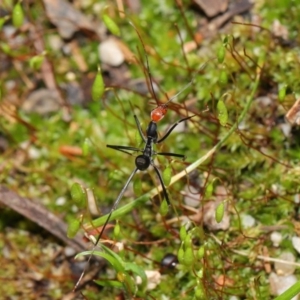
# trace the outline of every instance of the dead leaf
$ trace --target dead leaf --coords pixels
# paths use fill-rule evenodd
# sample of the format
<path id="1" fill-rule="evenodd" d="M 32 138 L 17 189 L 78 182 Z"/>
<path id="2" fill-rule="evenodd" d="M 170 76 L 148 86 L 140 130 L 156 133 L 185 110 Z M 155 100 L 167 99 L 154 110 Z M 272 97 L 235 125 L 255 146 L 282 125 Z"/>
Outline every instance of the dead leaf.
<path id="1" fill-rule="evenodd" d="M 86 246 L 80 237 L 76 237 L 73 239 L 69 239 L 67 236 L 67 224 L 63 222 L 60 218 L 53 214 L 41 205 L 26 198 L 20 196 L 16 193 L 10 190 L 6 187 L 0 185 L 0 202 L 17 212 L 26 218 L 32 221 L 52 234 L 58 238 L 77 251 L 85 250 Z"/>
<path id="2" fill-rule="evenodd" d="M 57 28 L 59 33 L 63 38 L 68 39 L 72 37 L 75 32 L 81 29 L 90 31 L 96 33 L 97 29 L 94 23 L 92 22 L 85 16 L 80 12 L 74 8 L 72 4 L 64 0 L 43 0 L 45 6 L 46 12 L 50 20 Z"/>
<path id="3" fill-rule="evenodd" d="M 300 97 L 294 104 L 290 110 L 286 113 L 286 118 L 291 124 L 295 124 L 300 125 Z"/>
<path id="4" fill-rule="evenodd" d="M 222 13 L 227 10 L 228 6 L 228 0 L 212 0 L 208 1 L 204 0 L 194 0 L 194 1 L 204 12 L 208 17 L 213 17 L 219 14 L 220 13 Z"/>

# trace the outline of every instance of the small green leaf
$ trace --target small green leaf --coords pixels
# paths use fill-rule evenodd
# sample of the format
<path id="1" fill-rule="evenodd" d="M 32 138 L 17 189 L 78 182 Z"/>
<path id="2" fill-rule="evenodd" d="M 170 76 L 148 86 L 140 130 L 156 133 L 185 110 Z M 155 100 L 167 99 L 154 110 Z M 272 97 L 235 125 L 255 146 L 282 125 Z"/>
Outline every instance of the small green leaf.
<path id="1" fill-rule="evenodd" d="M 219 63 L 223 63 L 224 61 L 226 50 L 225 46 L 224 45 L 223 43 L 219 48 L 217 54 L 218 61 Z"/>
<path id="2" fill-rule="evenodd" d="M 183 248 L 183 243 L 182 243 L 180 248 L 179 248 L 177 256 L 179 263 L 184 264 L 184 254 L 185 252 Z"/>
<path id="3" fill-rule="evenodd" d="M 203 285 L 201 284 L 202 283 L 198 284 L 195 290 L 195 298 L 201 300 L 202 300 L 206 299 L 205 290 L 204 292 Z"/>
<path id="4" fill-rule="evenodd" d="M 217 104 L 218 118 L 221 125 L 224 126 L 227 124 L 228 116 L 228 112 L 225 104 L 223 100 L 219 100 Z"/>
<path id="5" fill-rule="evenodd" d="M 86 205 L 87 201 L 87 195 L 85 189 L 78 183 L 74 183 L 71 187 L 71 196 L 74 202 L 80 207 L 82 207 Z"/>
<path id="6" fill-rule="evenodd" d="M 201 279 L 203 278 L 204 272 L 202 267 L 197 273 L 197 277 Z"/>
<path id="7" fill-rule="evenodd" d="M 24 13 L 21 5 L 19 1 L 14 7 L 13 9 L 12 16 L 12 21 L 13 25 L 17 28 L 21 27 L 24 21 Z"/>
<path id="8" fill-rule="evenodd" d="M 197 252 L 197 257 L 198 259 L 202 259 L 204 257 L 205 251 L 205 246 L 203 245 L 201 246 L 200 247 Z"/>
<path id="9" fill-rule="evenodd" d="M 226 47 L 228 43 L 228 35 L 226 35 L 223 40 L 223 46 Z"/>
<path id="10" fill-rule="evenodd" d="M 215 213 L 215 218 L 218 224 L 219 223 L 222 221 L 224 214 L 225 208 L 225 204 L 223 200 L 217 207 Z"/>
<path id="11" fill-rule="evenodd" d="M 120 30 L 118 26 L 108 15 L 104 14 L 102 15 L 102 19 L 105 25 L 111 33 L 117 36 L 120 36 Z"/>
<path id="12" fill-rule="evenodd" d="M 180 229 L 180 240 L 183 242 L 185 239 L 187 235 L 187 233 L 186 229 L 184 225 L 182 225 Z"/>
<path id="13" fill-rule="evenodd" d="M 189 247 L 185 249 L 184 256 L 184 264 L 187 266 L 192 266 L 193 262 L 194 262 L 194 258 L 193 249 L 190 247 Z"/>
<path id="14" fill-rule="evenodd" d="M 81 220 L 77 219 L 78 218 L 74 218 L 68 221 L 68 225 L 67 234 L 68 238 L 74 238 L 75 234 L 76 235 L 80 228 L 81 224 Z"/>
<path id="15" fill-rule="evenodd" d="M 168 186 L 170 183 L 171 182 L 172 170 L 170 166 L 171 165 L 168 165 L 163 172 L 162 177 L 163 175 L 163 180 L 166 186 Z"/>
<path id="16" fill-rule="evenodd" d="M 9 55 L 13 54 L 11 52 L 11 50 L 10 46 L 6 43 L 1 43 L 0 45 L 1 49 L 5 54 Z"/>
<path id="17" fill-rule="evenodd" d="M 95 101 L 99 101 L 103 95 L 104 93 L 105 87 L 100 67 L 99 66 L 98 71 L 92 86 L 92 90 L 91 95 L 92 93 L 92 99 Z"/>
<path id="18" fill-rule="evenodd" d="M 213 182 L 214 181 L 210 182 L 209 183 L 206 187 L 205 192 L 205 196 L 206 198 L 210 198 L 212 195 L 214 187 Z"/>
<path id="19" fill-rule="evenodd" d="M 286 95 L 286 92 L 287 86 L 288 85 L 284 84 L 279 87 L 278 96 L 279 101 L 283 101 Z"/>
<path id="20" fill-rule="evenodd" d="M 120 226 L 118 221 L 114 227 L 114 237 L 117 238 L 119 237 L 120 233 Z"/>
<path id="21" fill-rule="evenodd" d="M 1 30 L 4 24 L 10 17 L 11 16 L 3 16 L 5 17 L 1 17 L 0 20 L 0 30 Z"/>
<path id="22" fill-rule="evenodd" d="M 160 206 L 160 213 L 162 216 L 166 216 L 169 210 L 169 206 L 166 200 L 163 200 Z"/>
<path id="23" fill-rule="evenodd" d="M 89 154 L 91 145 L 90 140 L 87 138 L 86 137 L 82 145 L 82 155 L 85 157 Z"/>
<path id="24" fill-rule="evenodd" d="M 184 243 L 185 249 L 193 247 L 192 246 L 192 239 L 190 235 L 191 234 L 187 234 L 184 240 Z"/>
<path id="25" fill-rule="evenodd" d="M 87 256 L 92 254 L 96 256 L 102 257 L 105 259 L 112 265 L 116 272 L 124 272 L 124 264 L 120 257 L 115 253 L 113 253 L 114 255 L 111 254 L 112 250 L 110 253 L 106 253 L 103 251 L 85 251 L 80 253 L 75 256 L 75 259 L 80 257 L 83 256 Z M 102 248 L 107 248 L 103 245 L 101 245 Z"/>
<path id="26" fill-rule="evenodd" d="M 222 86 L 226 86 L 228 82 L 228 76 L 227 72 L 225 68 L 222 68 L 222 69 L 219 76 L 219 81 Z"/>
<path id="27" fill-rule="evenodd" d="M 38 55 L 33 57 L 29 60 L 29 65 L 32 69 L 37 70 L 39 70 L 44 60 L 44 56 L 42 55 Z"/>
<path id="28" fill-rule="evenodd" d="M 110 287 L 119 288 L 123 288 L 123 284 L 119 281 L 115 280 L 94 280 L 95 283 L 101 286 Z"/>

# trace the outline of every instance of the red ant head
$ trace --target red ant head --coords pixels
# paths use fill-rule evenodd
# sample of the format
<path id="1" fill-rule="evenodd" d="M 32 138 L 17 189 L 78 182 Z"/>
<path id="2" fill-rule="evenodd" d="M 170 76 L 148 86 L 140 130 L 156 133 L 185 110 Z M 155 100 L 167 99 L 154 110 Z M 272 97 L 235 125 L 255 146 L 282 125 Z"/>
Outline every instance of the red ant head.
<path id="1" fill-rule="evenodd" d="M 167 105 L 161 105 L 151 111 L 151 120 L 154 122 L 158 122 L 164 117 L 167 112 Z"/>

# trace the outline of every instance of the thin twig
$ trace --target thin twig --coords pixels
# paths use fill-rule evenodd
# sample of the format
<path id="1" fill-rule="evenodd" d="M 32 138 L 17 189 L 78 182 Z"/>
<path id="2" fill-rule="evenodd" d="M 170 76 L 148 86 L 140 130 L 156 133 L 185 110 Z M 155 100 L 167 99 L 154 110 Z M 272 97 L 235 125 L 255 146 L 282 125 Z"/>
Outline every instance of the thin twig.
<path id="1" fill-rule="evenodd" d="M 248 100 L 242 112 L 235 123 L 230 129 L 224 137 L 210 150 L 202 157 L 190 165 L 185 169 L 179 173 L 172 177 L 171 181 L 169 185 L 170 186 L 196 169 L 205 161 L 215 153 L 233 133 L 237 129 L 239 125 L 245 117 L 253 101 L 259 85 L 262 67 L 256 69 L 256 76 L 251 93 L 248 97 Z M 127 213 L 131 211 L 136 207 L 147 201 L 155 196 L 162 191 L 162 185 L 156 187 L 149 192 L 140 197 L 133 201 L 115 210 L 111 216 L 110 221 L 114 220 Z M 94 226 L 98 227 L 103 225 L 107 219 L 107 215 L 105 215 L 93 221 L 93 225 L 89 224 L 85 224 L 85 229 L 88 230 Z"/>

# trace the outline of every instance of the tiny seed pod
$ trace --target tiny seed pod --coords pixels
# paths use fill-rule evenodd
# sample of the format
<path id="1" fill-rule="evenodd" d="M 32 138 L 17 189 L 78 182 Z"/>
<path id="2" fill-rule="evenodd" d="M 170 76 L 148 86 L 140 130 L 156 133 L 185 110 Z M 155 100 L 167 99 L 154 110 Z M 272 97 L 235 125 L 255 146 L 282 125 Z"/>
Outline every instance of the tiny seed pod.
<path id="1" fill-rule="evenodd" d="M 117 222 L 114 228 L 114 237 L 117 238 L 119 237 L 120 233 L 120 227 L 119 222 Z"/>
<path id="2" fill-rule="evenodd" d="M 118 281 L 123 282 L 125 281 L 127 275 L 123 272 L 119 272 L 118 271 L 117 276 Z"/>
<path id="3" fill-rule="evenodd" d="M 185 225 L 181 226 L 180 231 L 180 240 L 183 241 L 184 241 L 187 235 L 187 232 L 185 226 L 183 226 Z"/>
<path id="4" fill-rule="evenodd" d="M 191 247 L 186 248 L 184 254 L 184 263 L 186 266 L 190 266 L 192 265 L 194 261 L 194 257 L 193 250 Z"/>
<path id="5" fill-rule="evenodd" d="M 286 93 L 287 85 L 285 84 L 283 85 L 279 88 L 278 95 L 278 97 L 279 101 L 283 101 L 286 95 Z"/>
<path id="6" fill-rule="evenodd" d="M 197 277 L 201 279 L 203 278 L 203 272 L 204 274 L 203 269 L 202 267 L 197 273 Z"/>
<path id="7" fill-rule="evenodd" d="M 82 145 L 82 155 L 85 157 L 89 154 L 90 150 L 90 142 L 88 138 L 85 138 L 85 139 Z"/>
<path id="8" fill-rule="evenodd" d="M 228 76 L 227 72 L 225 68 L 222 68 L 222 69 L 219 76 L 219 81 L 222 86 L 223 86 L 227 85 L 228 81 Z"/>
<path id="9" fill-rule="evenodd" d="M 228 118 L 228 112 L 225 104 L 223 100 L 219 100 L 217 104 L 217 106 L 218 118 L 221 125 L 224 126 L 227 124 Z"/>
<path id="10" fill-rule="evenodd" d="M 99 66 L 98 71 L 93 84 L 92 87 L 92 98 L 94 101 L 98 101 L 102 97 L 104 93 L 105 87 L 100 67 Z"/>
<path id="11" fill-rule="evenodd" d="M 1 18 L 0 19 L 0 30 L 1 30 L 4 24 L 10 17 L 11 16 L 6 16 Z"/>
<path id="12" fill-rule="evenodd" d="M 171 180 L 172 170 L 170 166 L 171 165 L 168 165 L 163 172 L 163 179 L 166 186 L 168 186 L 170 184 Z"/>
<path id="13" fill-rule="evenodd" d="M 187 234 L 184 240 L 185 249 L 193 247 L 192 246 L 192 239 L 190 235 L 188 234 Z"/>
<path id="14" fill-rule="evenodd" d="M 197 300 L 201 300 L 206 299 L 204 290 L 202 284 L 198 284 L 195 290 L 195 297 Z"/>
<path id="15" fill-rule="evenodd" d="M 67 236 L 72 239 L 76 235 L 80 228 L 81 222 L 79 219 L 75 218 L 71 220 L 68 223 Z"/>
<path id="16" fill-rule="evenodd" d="M 168 204 L 166 200 L 163 200 L 160 206 L 160 213 L 162 216 L 166 216 L 169 210 L 169 208 Z"/>
<path id="17" fill-rule="evenodd" d="M 183 243 L 182 243 L 180 248 L 179 248 L 177 257 L 179 262 L 179 263 L 184 264 L 185 251 L 184 251 L 183 247 Z"/>
<path id="18" fill-rule="evenodd" d="M 12 21 L 13 25 L 17 28 L 21 27 L 24 21 L 24 13 L 21 5 L 19 1 L 14 7 L 13 9 L 12 16 Z"/>
<path id="19" fill-rule="evenodd" d="M 197 252 L 197 257 L 198 259 L 202 259 L 203 258 L 205 253 L 205 248 L 203 244 L 202 247 L 201 245 Z"/>
<path id="20" fill-rule="evenodd" d="M 226 50 L 225 46 L 224 45 L 223 43 L 219 48 L 217 54 L 218 61 L 219 63 L 223 63 L 224 61 Z"/>
<path id="21" fill-rule="evenodd" d="M 210 182 L 206 187 L 205 192 L 205 196 L 206 198 L 210 198 L 212 196 L 213 190 L 213 182 Z"/>
<path id="22" fill-rule="evenodd" d="M 3 52 L 4 53 L 11 56 L 12 55 L 12 51 L 10 47 L 7 43 L 1 43 L 0 45 L 1 49 Z"/>
<path id="23" fill-rule="evenodd" d="M 228 43 L 228 35 L 226 35 L 223 40 L 223 46 L 226 47 Z"/>
<path id="24" fill-rule="evenodd" d="M 108 15 L 104 14 L 102 15 L 102 19 L 105 25 L 111 33 L 117 36 L 120 36 L 120 30 L 118 26 Z"/>
<path id="25" fill-rule="evenodd" d="M 85 189 L 78 183 L 74 183 L 71 187 L 71 196 L 73 200 L 77 205 L 81 207 L 85 205 L 86 203 L 86 197 L 87 197 Z"/>
<path id="26" fill-rule="evenodd" d="M 161 267 L 164 269 L 174 269 L 175 267 L 178 263 L 178 259 L 176 255 L 169 253 L 165 255 L 161 261 Z"/>
<path id="27" fill-rule="evenodd" d="M 32 69 L 37 70 L 39 70 L 44 60 L 44 56 L 42 55 L 38 55 L 33 57 L 29 60 L 29 65 Z"/>
<path id="28" fill-rule="evenodd" d="M 224 216 L 225 206 L 225 204 L 223 200 L 217 207 L 215 213 L 215 218 L 218 224 L 219 223 L 222 221 L 222 220 Z"/>

